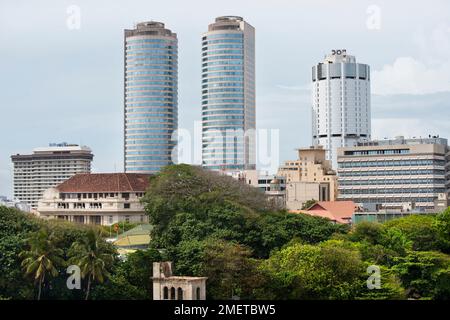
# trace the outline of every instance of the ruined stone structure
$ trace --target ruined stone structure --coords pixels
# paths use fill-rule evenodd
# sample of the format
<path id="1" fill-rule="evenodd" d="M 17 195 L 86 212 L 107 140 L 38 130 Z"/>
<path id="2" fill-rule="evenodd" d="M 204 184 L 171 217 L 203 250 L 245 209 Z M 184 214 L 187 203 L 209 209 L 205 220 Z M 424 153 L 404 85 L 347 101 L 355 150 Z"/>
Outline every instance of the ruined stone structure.
<path id="1" fill-rule="evenodd" d="M 172 276 L 172 262 L 153 262 L 153 300 L 206 300 L 206 283 L 207 277 L 199 277 L 177 276 Z"/>

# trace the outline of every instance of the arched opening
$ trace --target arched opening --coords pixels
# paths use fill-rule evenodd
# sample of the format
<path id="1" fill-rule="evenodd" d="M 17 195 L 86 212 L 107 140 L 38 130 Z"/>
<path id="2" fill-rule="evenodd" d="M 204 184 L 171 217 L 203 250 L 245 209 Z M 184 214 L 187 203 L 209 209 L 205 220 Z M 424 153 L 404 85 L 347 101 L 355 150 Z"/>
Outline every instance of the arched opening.
<path id="1" fill-rule="evenodd" d="M 183 291 L 181 287 L 178 287 L 177 292 L 178 290 L 177 299 L 179 300 L 183 300 Z"/>
<path id="2" fill-rule="evenodd" d="M 168 300 L 169 298 L 169 291 L 167 287 L 165 286 L 163 289 L 163 298 L 164 300 Z"/>
<path id="3" fill-rule="evenodd" d="M 173 286 L 170 290 L 170 298 L 171 300 L 175 300 L 176 291 L 174 287 Z"/>
<path id="4" fill-rule="evenodd" d="M 200 295 L 201 291 L 200 287 L 197 287 L 196 290 L 196 300 L 200 300 Z"/>

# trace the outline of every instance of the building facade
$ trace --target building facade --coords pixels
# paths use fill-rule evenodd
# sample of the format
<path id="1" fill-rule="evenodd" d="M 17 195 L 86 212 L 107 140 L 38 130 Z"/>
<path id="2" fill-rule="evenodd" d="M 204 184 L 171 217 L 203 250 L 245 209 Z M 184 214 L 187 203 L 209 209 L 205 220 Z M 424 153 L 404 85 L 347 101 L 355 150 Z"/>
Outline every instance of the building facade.
<path id="1" fill-rule="evenodd" d="M 134 223 L 143 223 L 148 221 L 144 208 L 140 201 L 144 195 L 149 183 L 149 179 L 150 175 L 145 174 L 127 173 L 101 173 L 97 174 L 78 174 L 57 186 L 49 189 L 45 191 L 43 196 L 39 203 L 37 210 L 39 216 L 45 219 L 60 219 L 83 224 L 106 225 L 111 225 L 122 221 Z"/>
<path id="2" fill-rule="evenodd" d="M 10 156 L 13 163 L 13 191 L 14 199 L 28 204 L 32 209 L 36 209 L 39 200 L 46 189 L 54 187 L 78 173 L 89 173 L 91 170 L 91 163 L 93 159 L 93 155 L 91 151 L 88 147 L 64 143 L 56 144 L 52 143 L 47 147 L 35 148 L 32 154 L 22 155 L 18 154 Z"/>
<path id="3" fill-rule="evenodd" d="M 124 171 L 132 173 L 156 173 L 163 167 L 175 161 L 172 152 L 176 143 L 172 136 L 177 128 L 178 120 L 178 102 L 177 98 L 178 78 L 178 48 L 177 35 L 166 28 L 162 22 L 149 22 L 138 23 L 135 29 L 125 30 L 124 43 L 125 50 L 124 77 Z"/>
<path id="4" fill-rule="evenodd" d="M 286 192 L 286 208 L 289 210 L 301 210 L 305 202 L 309 200 L 324 201 L 335 201 L 337 194 L 337 178 L 336 173 L 331 167 L 331 162 L 326 159 L 326 150 L 321 146 L 310 146 L 312 147 L 298 149 L 298 159 L 286 161 L 279 169 L 277 175 L 285 178 Z"/>
<path id="5" fill-rule="evenodd" d="M 152 279 L 153 285 L 153 300 L 206 300 L 206 283 L 207 277 L 176 276 L 172 275 L 173 265 L 169 260 L 168 262 L 153 262 L 153 275 Z"/>
<path id="6" fill-rule="evenodd" d="M 327 151 L 326 158 L 331 161 L 333 169 L 337 169 L 337 148 L 342 147 L 352 146 L 360 139 L 369 140 L 371 135 L 370 69 L 368 65 L 357 63 L 355 57 L 347 54 L 345 50 L 333 50 L 331 54 L 326 56 L 324 60 L 312 68 L 312 136 L 314 145 L 322 145 Z"/>
<path id="7" fill-rule="evenodd" d="M 285 208 L 286 202 L 286 180 L 284 176 L 277 175 L 266 172 L 262 172 L 257 170 L 246 170 L 241 172 L 240 172 L 238 176 L 233 176 L 233 177 L 245 182 L 250 185 L 258 188 L 267 195 L 267 200 L 272 203 L 275 207 L 281 208 Z"/>
<path id="8" fill-rule="evenodd" d="M 209 25 L 208 30 L 202 37 L 202 164 L 205 168 L 215 170 L 240 170 L 255 169 L 256 158 L 255 143 L 255 29 L 240 17 L 231 16 L 217 17 L 215 22 Z"/>
<path id="9" fill-rule="evenodd" d="M 392 209 L 408 211 L 423 210 L 435 210 L 436 204 L 447 198 L 448 192 L 447 188 L 449 176 L 446 172 L 448 145 L 446 139 L 436 137 L 407 139 L 401 136 L 391 140 L 386 140 L 362 142 L 353 147 L 339 148 L 338 153 L 338 168 L 339 200 L 352 200 L 356 203 L 371 210 Z"/>

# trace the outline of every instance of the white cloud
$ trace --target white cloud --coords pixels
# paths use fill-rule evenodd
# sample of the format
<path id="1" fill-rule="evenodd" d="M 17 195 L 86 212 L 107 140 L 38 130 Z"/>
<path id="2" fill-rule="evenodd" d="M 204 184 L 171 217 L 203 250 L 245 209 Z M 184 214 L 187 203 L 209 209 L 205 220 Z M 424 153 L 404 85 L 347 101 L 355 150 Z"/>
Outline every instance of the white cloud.
<path id="1" fill-rule="evenodd" d="M 407 56 L 397 58 L 392 64 L 384 65 L 382 69 L 372 72 L 372 92 L 375 94 L 385 95 L 394 94 L 428 94 L 447 91 L 450 91 L 450 25 L 441 22 L 428 33 L 421 27 L 413 36 L 413 42 L 420 48 L 420 58 L 415 58 Z"/>
<path id="2" fill-rule="evenodd" d="M 386 65 L 379 71 L 372 72 L 372 92 L 375 94 L 385 95 L 394 94 L 428 94 L 446 91 L 450 91 L 450 61 L 434 66 L 430 66 L 411 57 L 401 57 L 396 59 L 392 65 Z"/>

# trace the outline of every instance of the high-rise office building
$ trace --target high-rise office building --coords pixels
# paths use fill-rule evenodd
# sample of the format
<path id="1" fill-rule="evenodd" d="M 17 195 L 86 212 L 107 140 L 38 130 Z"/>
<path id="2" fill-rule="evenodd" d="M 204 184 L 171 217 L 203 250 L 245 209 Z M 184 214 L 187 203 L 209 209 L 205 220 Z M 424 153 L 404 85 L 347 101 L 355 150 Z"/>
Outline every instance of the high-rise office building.
<path id="1" fill-rule="evenodd" d="M 50 144 L 49 147 L 35 148 L 32 154 L 24 155 L 17 154 L 11 156 L 14 168 L 13 174 L 14 198 L 28 204 L 33 209 L 37 208 L 38 201 L 42 196 L 45 190 L 56 186 L 78 173 L 90 173 L 93 156 L 91 150 L 87 147 L 74 144 L 61 143 L 59 144 Z"/>
<path id="2" fill-rule="evenodd" d="M 416 209 L 429 210 L 435 211 L 437 202 L 448 200 L 448 191 L 447 186 L 450 177 L 446 172 L 448 161 L 445 156 L 450 154 L 450 150 L 446 139 L 435 137 L 406 139 L 401 136 L 391 140 L 387 140 L 360 142 L 354 147 L 338 148 L 338 170 L 339 200 L 352 200 L 356 203 L 375 210 L 380 209 L 395 209 L 409 211 Z"/>
<path id="3" fill-rule="evenodd" d="M 171 155 L 176 142 L 172 140 L 172 135 L 177 128 L 178 115 L 177 94 L 177 86 L 178 68 L 177 63 L 178 47 L 176 34 L 165 28 L 163 23 L 151 21 L 137 24 L 135 29 L 125 31 L 124 45 L 125 49 L 124 86 L 124 171 L 132 173 L 156 173 L 164 166 L 170 164 L 175 160 Z"/>
<path id="4" fill-rule="evenodd" d="M 215 22 L 209 25 L 208 30 L 202 37 L 202 164 L 205 168 L 215 170 L 235 170 L 254 169 L 256 160 L 255 145 L 255 29 L 240 17 L 232 16 L 217 17 Z"/>
<path id="5" fill-rule="evenodd" d="M 324 61 L 312 67 L 312 136 L 314 145 L 322 145 L 327 151 L 326 158 L 331 161 L 333 169 L 337 169 L 337 148 L 342 147 L 352 146 L 360 139 L 370 139 L 371 134 L 370 97 L 370 69 L 368 65 L 357 63 L 355 57 L 347 54 L 345 50 L 333 50 L 331 54 L 326 56 Z"/>

